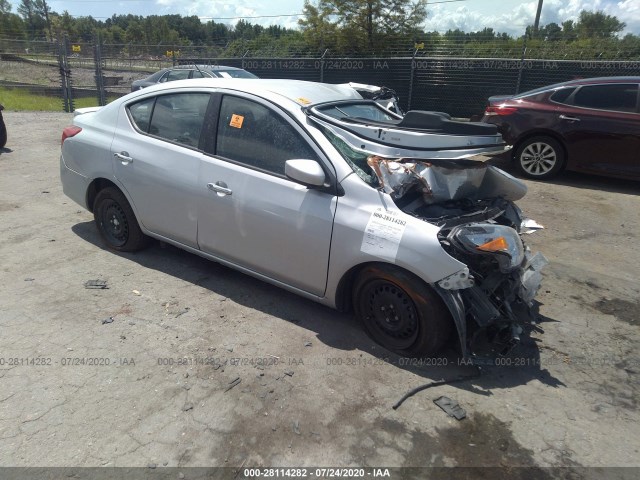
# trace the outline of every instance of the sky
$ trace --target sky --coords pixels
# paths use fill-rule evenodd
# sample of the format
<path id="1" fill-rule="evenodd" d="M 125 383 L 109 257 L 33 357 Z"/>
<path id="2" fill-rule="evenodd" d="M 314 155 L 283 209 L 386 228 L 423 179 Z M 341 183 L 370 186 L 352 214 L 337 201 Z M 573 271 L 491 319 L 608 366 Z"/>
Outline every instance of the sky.
<path id="1" fill-rule="evenodd" d="M 95 18 L 107 18 L 115 14 L 158 15 L 167 14 L 198 15 L 203 21 L 211 19 L 217 22 L 235 24 L 241 16 L 251 22 L 265 25 L 276 24 L 296 29 L 298 16 L 291 16 L 302 12 L 304 0 L 272 0 L 266 3 L 253 0 L 49 0 L 51 9 L 61 14 L 65 9 L 73 16 L 86 16 L 91 15 Z M 457 28 L 466 31 L 475 31 L 490 27 L 497 31 L 520 36 L 528 25 L 533 24 L 538 1 L 508 0 L 431 0 L 428 4 L 428 17 L 425 23 L 426 30 L 444 31 Z M 576 20 L 581 10 L 602 10 L 627 24 L 624 33 L 640 34 L 640 0 L 544 0 L 540 25 L 552 22 L 560 23 L 566 20 Z M 10 0 L 14 13 L 20 0 Z M 261 17 L 274 16 L 269 18 L 246 18 L 246 17 Z"/>

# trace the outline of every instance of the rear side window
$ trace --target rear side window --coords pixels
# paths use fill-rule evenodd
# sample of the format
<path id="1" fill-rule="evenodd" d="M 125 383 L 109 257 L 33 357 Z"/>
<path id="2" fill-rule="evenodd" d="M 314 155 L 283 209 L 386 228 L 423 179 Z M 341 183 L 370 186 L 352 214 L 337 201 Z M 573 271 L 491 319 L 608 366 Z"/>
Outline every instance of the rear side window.
<path id="1" fill-rule="evenodd" d="M 572 104 L 579 107 L 626 112 L 637 112 L 638 88 L 638 84 L 608 84 L 606 85 L 593 85 L 581 87 L 575 94 L 573 98 Z"/>
<path id="2" fill-rule="evenodd" d="M 551 95 L 550 100 L 554 102 L 566 104 L 567 100 L 570 96 L 576 89 L 576 86 L 571 88 L 563 88 L 558 90 Z"/>
<path id="3" fill-rule="evenodd" d="M 183 94 L 163 95 L 138 102 L 128 107 L 130 117 L 137 128 L 143 132 L 176 143 L 191 147 L 198 147 L 203 124 L 210 98 L 210 94 L 202 93 L 181 93 Z"/>
<path id="4" fill-rule="evenodd" d="M 278 113 L 260 104 L 246 99 L 230 96 L 224 96 L 221 105 L 217 137 L 217 155 L 263 170 L 280 175 L 285 175 L 285 161 L 291 159 L 311 159 L 318 160 L 317 155 L 305 139 Z"/>
<path id="5" fill-rule="evenodd" d="M 147 133 L 149 128 L 151 114 L 155 100 L 155 96 L 151 98 L 147 99 L 129 106 L 130 117 L 137 128 L 143 132 Z"/>

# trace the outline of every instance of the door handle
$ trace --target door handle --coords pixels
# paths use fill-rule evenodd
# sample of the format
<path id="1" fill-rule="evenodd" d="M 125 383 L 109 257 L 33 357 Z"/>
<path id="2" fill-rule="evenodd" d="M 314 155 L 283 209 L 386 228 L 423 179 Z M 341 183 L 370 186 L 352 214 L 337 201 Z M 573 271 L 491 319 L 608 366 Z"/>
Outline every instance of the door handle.
<path id="1" fill-rule="evenodd" d="M 562 120 L 564 120 L 574 122 L 578 122 L 582 121 L 580 119 L 575 117 L 570 117 L 562 114 L 558 117 Z"/>
<path id="2" fill-rule="evenodd" d="M 228 188 L 226 184 L 223 182 L 218 181 L 220 182 L 212 183 L 208 183 L 207 186 L 208 189 L 213 191 L 219 194 L 226 195 L 232 195 L 232 190 Z"/>
<path id="3" fill-rule="evenodd" d="M 114 153 L 114 157 L 121 161 L 122 164 L 125 165 L 129 164 L 133 162 L 133 158 L 129 156 L 128 152 L 124 151 L 119 153 Z"/>

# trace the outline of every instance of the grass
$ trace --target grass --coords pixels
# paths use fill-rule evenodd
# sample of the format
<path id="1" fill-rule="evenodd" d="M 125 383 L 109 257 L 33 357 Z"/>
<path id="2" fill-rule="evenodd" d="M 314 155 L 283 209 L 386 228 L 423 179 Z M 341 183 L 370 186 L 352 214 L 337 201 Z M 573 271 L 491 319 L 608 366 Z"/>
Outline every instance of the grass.
<path id="1" fill-rule="evenodd" d="M 12 89 L 0 87 L 0 103 L 4 106 L 6 110 L 23 111 L 63 111 L 63 102 L 62 98 L 35 94 L 19 89 Z M 90 98 L 78 98 L 74 99 L 74 104 L 75 108 L 80 108 L 96 106 L 98 105 L 97 99 L 89 97 Z M 108 102 L 113 101 L 116 97 L 106 99 Z"/>

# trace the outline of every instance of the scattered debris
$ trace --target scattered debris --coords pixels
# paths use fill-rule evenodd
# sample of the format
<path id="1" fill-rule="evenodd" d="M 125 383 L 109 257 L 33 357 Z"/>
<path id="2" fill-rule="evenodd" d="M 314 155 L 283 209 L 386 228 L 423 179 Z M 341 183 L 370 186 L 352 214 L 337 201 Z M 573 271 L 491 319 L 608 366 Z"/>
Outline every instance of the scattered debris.
<path id="1" fill-rule="evenodd" d="M 192 410 L 193 410 L 194 407 L 192 403 L 187 403 L 183 406 L 182 411 L 186 412 Z"/>
<path id="2" fill-rule="evenodd" d="M 293 432 L 298 435 L 301 435 L 301 432 L 299 426 L 299 421 L 297 420 L 293 422 Z"/>
<path id="3" fill-rule="evenodd" d="M 132 292 L 134 295 L 141 296 L 141 293 L 137 290 L 132 290 Z"/>
<path id="4" fill-rule="evenodd" d="M 237 377 L 237 378 L 230 382 L 228 387 L 225 389 L 225 393 L 226 392 L 230 390 L 236 386 L 241 383 L 241 381 L 240 377 Z"/>
<path id="5" fill-rule="evenodd" d="M 155 469 L 157 468 L 157 464 L 153 463 L 149 463 L 148 466 L 149 469 Z"/>
<path id="6" fill-rule="evenodd" d="M 105 280 L 93 279 L 95 280 L 88 280 L 84 283 L 84 287 L 87 289 L 108 289 L 107 281 Z"/>
<path id="7" fill-rule="evenodd" d="M 462 376 L 452 379 L 445 379 L 434 381 L 424 385 L 415 388 L 406 393 L 392 408 L 396 410 L 409 398 L 419 392 L 426 389 L 433 387 L 444 385 L 451 384 L 473 379 L 480 377 L 482 372 L 480 368 L 476 366 L 477 370 L 476 373 L 472 375 Z"/>
<path id="8" fill-rule="evenodd" d="M 438 406 L 450 416 L 455 418 L 459 420 L 466 418 L 466 411 L 459 405 L 457 401 L 451 399 L 445 396 L 442 396 L 434 400 L 434 403 Z"/>
<path id="9" fill-rule="evenodd" d="M 304 346 L 306 347 L 310 347 L 312 346 L 312 342 L 308 341 L 306 342 L 305 342 Z"/>
<path id="10" fill-rule="evenodd" d="M 36 280 L 33 278 L 25 278 L 24 281 L 27 282 L 31 282 Z"/>
<path id="11" fill-rule="evenodd" d="M 175 318 L 177 318 L 189 312 L 190 310 L 190 308 L 189 307 L 185 307 L 184 309 L 175 314 Z"/>
<path id="12" fill-rule="evenodd" d="M 49 194 L 50 192 L 51 191 L 43 190 L 41 193 L 45 194 Z"/>
<path id="13" fill-rule="evenodd" d="M 285 370 L 284 374 L 290 377 L 292 377 L 294 375 L 294 371 L 290 370 L 286 371 Z"/>
<path id="14" fill-rule="evenodd" d="M 110 317 L 103 319 L 101 323 L 104 325 L 104 324 L 108 324 L 113 323 L 114 319 L 114 318 L 110 316 Z"/>

